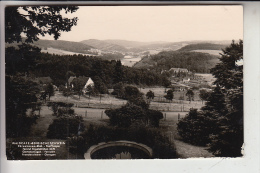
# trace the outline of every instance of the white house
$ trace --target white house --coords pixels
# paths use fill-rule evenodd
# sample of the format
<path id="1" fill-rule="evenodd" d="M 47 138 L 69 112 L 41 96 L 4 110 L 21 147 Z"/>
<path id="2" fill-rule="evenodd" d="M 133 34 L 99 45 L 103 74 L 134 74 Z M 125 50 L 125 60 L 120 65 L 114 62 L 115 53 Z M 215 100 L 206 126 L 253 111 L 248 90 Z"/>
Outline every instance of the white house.
<path id="1" fill-rule="evenodd" d="M 84 94 L 88 92 L 88 86 L 92 86 L 93 88 L 94 84 L 93 80 L 89 77 L 88 76 L 85 84 L 82 90 L 82 91 Z"/>
<path id="2" fill-rule="evenodd" d="M 68 80 L 68 86 L 66 83 L 66 87 L 69 86 L 72 88 L 74 88 L 75 84 L 76 81 L 74 80 L 80 79 L 81 82 L 84 83 L 84 88 L 83 86 L 82 91 L 84 94 L 88 92 L 88 86 L 92 86 L 93 88 L 94 84 L 93 80 L 89 77 L 81 76 L 77 77 L 75 76 L 71 76 Z"/>

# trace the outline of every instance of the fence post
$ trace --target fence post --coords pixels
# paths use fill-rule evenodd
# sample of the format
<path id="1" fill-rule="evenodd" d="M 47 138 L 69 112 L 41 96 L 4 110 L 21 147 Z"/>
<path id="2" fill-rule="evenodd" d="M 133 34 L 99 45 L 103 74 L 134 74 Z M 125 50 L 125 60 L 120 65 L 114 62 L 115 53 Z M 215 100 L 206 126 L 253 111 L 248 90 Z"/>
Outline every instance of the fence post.
<path id="1" fill-rule="evenodd" d="M 87 109 L 85 112 L 85 117 L 87 117 Z"/>
<path id="2" fill-rule="evenodd" d="M 103 117 L 103 110 L 101 113 L 101 120 Z"/>

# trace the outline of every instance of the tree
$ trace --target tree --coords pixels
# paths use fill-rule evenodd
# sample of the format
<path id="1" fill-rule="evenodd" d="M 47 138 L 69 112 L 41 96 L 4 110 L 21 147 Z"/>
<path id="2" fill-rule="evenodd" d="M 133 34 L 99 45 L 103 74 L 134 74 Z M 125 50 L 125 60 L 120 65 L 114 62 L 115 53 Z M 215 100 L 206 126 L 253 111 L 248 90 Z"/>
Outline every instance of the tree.
<path id="1" fill-rule="evenodd" d="M 231 45 L 222 50 L 223 53 L 220 59 L 220 63 L 215 66 L 211 71 L 216 78 L 215 84 L 220 87 L 224 96 L 225 103 L 225 111 L 219 111 L 218 115 L 215 119 L 215 121 L 218 126 L 218 132 L 210 136 L 211 141 L 209 150 L 213 152 L 217 156 L 221 156 L 225 157 L 227 156 L 232 157 L 241 156 L 241 148 L 243 144 L 243 65 L 237 66 L 236 62 L 243 59 L 243 42 L 241 39 L 238 44 L 232 41 Z M 217 105 L 220 110 L 223 103 L 218 103 Z M 221 100 L 216 100 L 216 102 L 224 102 Z M 217 93 L 214 90 L 212 94 Z M 217 106 L 211 106 L 214 108 Z M 206 108 L 208 107 L 206 104 Z"/>
<path id="2" fill-rule="evenodd" d="M 87 87 L 87 91 L 89 95 L 89 99 L 90 97 L 90 96 L 95 94 L 95 90 L 93 86 L 89 85 Z"/>
<path id="3" fill-rule="evenodd" d="M 199 96 L 202 101 L 203 104 L 203 101 L 207 101 L 210 95 L 210 92 L 204 89 L 203 89 L 201 90 L 200 91 Z"/>
<path id="4" fill-rule="evenodd" d="M 82 90 L 85 84 L 85 80 L 81 78 L 77 78 L 73 79 L 72 83 L 73 87 L 74 88 L 72 88 L 75 93 L 79 96 L 79 98 L 80 100 L 80 96 L 83 94 Z"/>
<path id="5" fill-rule="evenodd" d="M 163 77 L 162 81 L 162 85 L 165 87 L 165 91 L 166 93 L 166 88 L 170 86 L 171 85 L 171 81 L 166 77 Z"/>
<path id="6" fill-rule="evenodd" d="M 112 94 L 117 96 L 119 98 L 124 98 L 124 92 L 125 94 L 124 88 L 124 84 L 121 82 L 118 83 L 113 86 L 113 90 Z"/>
<path id="7" fill-rule="evenodd" d="M 194 101 L 194 93 L 192 89 L 188 89 L 186 93 L 187 98 L 188 96 L 188 100 L 191 104 L 191 101 Z"/>
<path id="8" fill-rule="evenodd" d="M 224 49 L 220 61 L 211 71 L 216 78 L 215 82 L 216 86 L 210 94 L 204 107 L 202 107 L 200 112 L 197 113 L 197 116 L 192 116 L 192 118 L 185 118 L 180 125 L 178 123 L 178 131 L 183 134 L 185 138 L 191 142 L 198 142 L 204 145 L 208 142 L 209 149 L 215 156 L 230 157 L 234 157 L 241 156 L 241 148 L 243 144 L 243 65 L 237 66 L 236 62 L 243 59 L 243 43 L 240 39 L 239 43 L 235 43 L 232 41 L 231 45 Z M 199 140 L 203 138 L 203 142 Z"/>
<path id="9" fill-rule="evenodd" d="M 5 8 L 5 43 L 23 42 L 20 46 L 19 44 L 17 49 L 13 47 L 6 49 L 6 73 L 7 71 L 6 80 L 6 133 L 7 137 L 18 137 L 26 135 L 29 131 L 32 124 L 35 123 L 37 117 L 35 114 L 27 115 L 27 110 L 31 108 L 31 109 L 40 111 L 40 105 L 37 101 L 37 97 L 40 93 L 39 86 L 30 80 L 29 72 L 34 71 L 38 61 L 38 59 L 42 59 L 39 48 L 24 43 L 24 42 L 28 43 L 39 40 L 39 36 L 45 36 L 46 34 L 53 35 L 57 41 L 62 31 L 70 31 L 72 27 L 77 24 L 77 18 L 70 19 L 62 16 L 62 13 L 74 13 L 79 7 L 67 6 L 35 6 L 13 7 L 10 6 Z M 49 98 L 53 95 L 53 89 L 47 87 Z M 47 95 L 46 92 L 43 96 L 46 101 Z M 19 77 L 19 73 L 23 75 Z M 21 37 L 25 37 L 25 40 Z"/>
<path id="10" fill-rule="evenodd" d="M 37 84 L 30 80 L 20 76 L 6 76 L 6 136 L 9 137 L 19 137 L 24 136 L 28 134 L 32 125 L 36 121 L 37 117 L 35 114 L 28 115 L 26 114 L 27 110 L 34 107 L 37 102 L 37 97 L 36 97 L 39 93 L 40 91 Z"/>
<path id="11" fill-rule="evenodd" d="M 72 89 L 69 87 L 65 88 L 64 88 L 62 92 L 63 96 L 67 97 L 67 98 L 73 94 Z"/>
<path id="12" fill-rule="evenodd" d="M 206 146 L 210 141 L 209 135 L 213 133 L 216 133 L 216 128 L 217 130 L 215 123 L 210 117 L 206 116 L 203 112 L 199 111 L 196 110 L 198 109 L 190 109 L 189 113 L 183 118 L 179 121 L 177 125 L 178 133 L 182 138 L 184 141 L 192 144 L 202 146 Z"/>
<path id="13" fill-rule="evenodd" d="M 25 34 L 26 36 L 25 42 L 31 42 L 39 40 L 39 35 L 45 36 L 46 34 L 53 35 L 55 40 L 59 38 L 62 32 L 66 31 L 67 32 L 71 30 L 72 26 L 76 25 L 78 18 L 76 17 L 70 19 L 62 16 L 62 12 L 69 13 L 74 13 L 79 8 L 75 6 L 25 6 L 23 7 L 6 7 L 5 12 L 5 43 L 21 42 L 22 38 L 21 34 Z"/>
<path id="14" fill-rule="evenodd" d="M 133 122 L 134 121 L 143 117 L 145 117 L 145 112 L 142 108 L 142 107 L 136 105 L 131 103 L 127 103 L 126 105 L 121 107 L 122 108 L 116 109 L 106 110 L 105 112 L 108 117 L 109 117 L 111 125 L 115 126 L 124 127 L 129 127 Z"/>
<path id="15" fill-rule="evenodd" d="M 120 60 L 116 61 L 116 63 L 114 73 L 114 83 L 123 82 L 124 74 L 122 65 Z"/>
<path id="16" fill-rule="evenodd" d="M 214 84 L 218 84 L 218 85 L 227 89 L 237 88 L 239 87 L 243 87 L 243 65 L 241 66 L 236 65 L 237 60 L 238 61 L 243 60 L 243 41 L 241 40 L 240 39 L 239 43 L 235 43 L 234 40 L 233 40 L 230 46 L 229 46 L 222 50 L 223 52 L 221 55 L 220 62 L 215 67 L 211 69 L 211 73 L 213 74 L 216 79 L 214 83 Z"/>
<path id="17" fill-rule="evenodd" d="M 149 90 L 146 95 L 147 99 L 152 100 L 150 99 L 154 99 L 155 95 L 154 97 L 154 92 L 150 90 Z"/>
<path id="18" fill-rule="evenodd" d="M 137 87 L 128 85 L 128 87 L 127 85 L 124 89 L 125 93 L 125 99 L 129 99 L 133 97 L 137 97 L 142 96 L 142 94 Z"/>
<path id="19" fill-rule="evenodd" d="M 93 80 L 95 84 L 95 86 L 94 86 L 97 91 L 102 94 L 107 94 L 108 92 L 107 86 L 106 86 L 100 77 L 97 76 L 93 78 Z"/>
<path id="20" fill-rule="evenodd" d="M 148 104 L 144 99 L 142 95 L 138 95 L 135 97 L 129 97 L 128 102 L 129 103 L 134 104 L 141 107 L 142 109 L 147 110 L 148 110 L 149 106 L 149 102 Z"/>
<path id="21" fill-rule="evenodd" d="M 38 57 L 40 57 L 40 48 L 27 44 L 20 44 L 22 45 L 18 45 L 18 49 L 17 49 L 14 47 L 7 47 L 6 50 L 5 54 L 6 56 L 6 73 L 12 75 L 13 75 L 19 72 L 20 73 L 29 74 L 27 73 L 35 69 L 37 63 L 36 62 Z"/>
<path id="22" fill-rule="evenodd" d="M 174 96 L 173 92 L 174 91 L 170 89 L 170 90 L 167 91 L 167 95 L 164 96 L 167 100 L 172 101 Z"/>
<path id="23" fill-rule="evenodd" d="M 184 98 L 183 94 L 182 96 L 181 94 L 179 97 L 180 102 L 183 102 Z"/>
<path id="24" fill-rule="evenodd" d="M 55 95 L 53 94 L 55 94 L 53 85 L 50 83 L 51 84 L 47 84 L 45 87 L 45 89 L 44 89 L 46 94 L 48 95 L 50 101 L 50 97 L 53 96 Z"/>

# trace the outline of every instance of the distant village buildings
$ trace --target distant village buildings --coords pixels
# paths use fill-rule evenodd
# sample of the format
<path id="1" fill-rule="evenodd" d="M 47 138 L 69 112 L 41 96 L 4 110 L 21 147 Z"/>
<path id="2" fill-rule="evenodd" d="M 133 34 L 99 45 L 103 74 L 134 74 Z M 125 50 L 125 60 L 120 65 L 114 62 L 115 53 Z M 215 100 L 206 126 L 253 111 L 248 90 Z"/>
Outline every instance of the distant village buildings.
<path id="1" fill-rule="evenodd" d="M 169 72 L 174 73 L 188 73 L 189 72 L 188 69 L 184 68 L 171 68 L 169 71 Z"/>

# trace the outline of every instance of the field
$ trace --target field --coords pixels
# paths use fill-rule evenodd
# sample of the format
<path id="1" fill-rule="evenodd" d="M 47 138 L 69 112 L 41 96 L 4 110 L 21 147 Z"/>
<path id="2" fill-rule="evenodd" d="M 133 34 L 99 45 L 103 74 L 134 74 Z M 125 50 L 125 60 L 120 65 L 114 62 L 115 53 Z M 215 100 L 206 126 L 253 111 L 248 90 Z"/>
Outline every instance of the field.
<path id="1" fill-rule="evenodd" d="M 195 73 L 195 75 L 203 77 L 208 83 L 212 83 L 216 80 L 212 74 L 208 73 Z"/>
<path id="2" fill-rule="evenodd" d="M 48 48 L 46 49 L 48 50 L 42 49 L 41 52 L 46 53 L 52 54 L 63 55 L 76 55 L 74 54 L 78 55 L 79 54 L 84 55 L 88 56 L 87 55 L 91 56 L 95 56 L 97 55 L 87 54 L 72 52 L 68 51 L 55 48 L 50 48 L 52 47 Z"/>
<path id="3" fill-rule="evenodd" d="M 206 147 L 195 146 L 182 142 L 178 134 L 177 129 L 177 124 L 180 118 L 182 118 L 186 116 L 190 108 L 199 108 L 204 105 L 199 101 L 194 101 L 190 103 L 187 101 L 183 101 L 181 104 L 178 100 L 174 100 L 172 103 L 161 101 L 152 101 L 150 105 L 150 109 L 156 109 L 162 111 L 164 118 L 160 122 L 160 126 L 158 130 L 162 132 L 166 136 L 175 144 L 177 151 L 182 158 L 199 157 L 213 157 L 213 155 L 206 150 Z M 116 108 L 120 107 L 125 104 L 127 104 L 125 100 L 118 99 L 113 96 L 109 95 L 103 95 L 100 100 L 100 96 L 92 97 L 83 96 L 79 99 L 76 95 L 68 97 L 64 97 L 60 92 L 56 92 L 55 96 L 51 97 L 51 101 L 60 101 L 74 103 L 73 109 L 74 109 L 76 114 L 83 116 L 84 123 L 87 128 L 90 124 L 97 125 L 109 125 L 109 118 L 105 115 L 105 110 L 111 108 Z M 12 138 L 7 139 L 7 149 L 11 147 L 11 143 L 14 141 L 37 142 L 43 141 L 48 142 L 65 142 L 65 140 L 55 139 L 48 139 L 46 136 L 49 126 L 53 121 L 56 117 L 52 115 L 52 111 L 50 107 L 42 106 L 40 116 L 37 120 L 36 124 L 32 126 L 31 132 L 28 137 L 12 139 Z M 56 158 L 61 159 L 84 159 L 83 154 L 73 154 L 67 151 L 69 146 L 65 145 L 61 145 L 61 147 L 57 148 L 57 154 Z M 150 90 L 154 91 L 157 98 L 162 97 L 164 93 L 164 88 L 144 88 L 140 90 L 145 93 Z M 27 159 L 54 159 L 51 157 L 31 157 Z M 174 95 L 180 95 L 184 93 L 175 92 Z"/>

